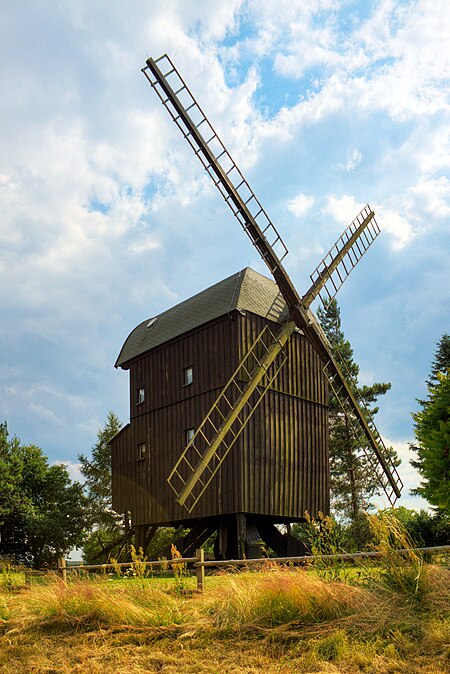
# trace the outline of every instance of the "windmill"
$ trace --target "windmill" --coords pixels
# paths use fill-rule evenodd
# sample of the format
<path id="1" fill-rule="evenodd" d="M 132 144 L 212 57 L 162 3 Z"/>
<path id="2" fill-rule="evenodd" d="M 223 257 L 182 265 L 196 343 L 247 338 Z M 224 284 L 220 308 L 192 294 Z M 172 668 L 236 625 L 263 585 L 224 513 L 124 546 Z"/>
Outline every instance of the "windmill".
<path id="1" fill-rule="evenodd" d="M 339 402 L 370 465 L 391 505 L 399 496 L 403 485 L 394 463 L 357 391 L 356 383 L 345 373 L 311 309 L 311 303 L 319 296 L 325 305 L 331 299 L 380 232 L 372 210 L 367 204 L 347 228 L 311 275 L 311 285 L 303 295 L 297 291 L 283 265 L 288 250 L 276 228 L 169 57 L 164 55 L 156 60 L 149 58 L 142 71 L 164 106 L 192 148 L 266 265 L 275 282 L 277 291 L 274 303 L 282 304 L 284 308 L 276 327 L 265 324 L 241 360 L 227 383 L 202 420 L 193 431 L 167 477 L 175 501 L 191 518 L 201 507 L 202 499 L 211 490 L 226 459 L 240 441 L 255 413 L 287 361 L 289 343 L 300 334 L 307 340 L 320 360 L 322 370 L 333 394 Z M 273 544 L 275 534 L 269 535 L 263 525 L 258 524 L 259 531 L 269 544 Z M 238 549 L 238 555 L 246 554 L 242 545 Z M 239 523 L 234 535 L 239 538 Z"/>

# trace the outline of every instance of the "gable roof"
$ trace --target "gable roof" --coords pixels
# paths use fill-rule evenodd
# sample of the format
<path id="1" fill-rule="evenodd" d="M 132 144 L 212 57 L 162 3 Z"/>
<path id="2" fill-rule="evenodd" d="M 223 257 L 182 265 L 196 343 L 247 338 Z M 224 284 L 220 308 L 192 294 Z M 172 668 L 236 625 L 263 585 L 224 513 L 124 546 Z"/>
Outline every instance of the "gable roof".
<path id="1" fill-rule="evenodd" d="M 274 281 L 248 267 L 221 281 L 164 312 L 141 323 L 132 331 L 126 340 L 115 363 L 115 367 L 124 367 L 130 360 L 168 341 L 223 315 L 235 310 L 248 311 L 277 322 L 286 317 L 286 305 Z"/>

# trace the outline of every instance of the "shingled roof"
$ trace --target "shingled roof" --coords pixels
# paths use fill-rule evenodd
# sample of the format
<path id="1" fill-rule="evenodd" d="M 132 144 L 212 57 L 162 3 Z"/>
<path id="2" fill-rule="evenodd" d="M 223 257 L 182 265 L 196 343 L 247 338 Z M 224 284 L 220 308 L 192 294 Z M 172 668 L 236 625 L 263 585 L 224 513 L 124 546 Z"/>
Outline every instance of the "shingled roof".
<path id="1" fill-rule="evenodd" d="M 128 362 L 138 356 L 154 348 L 199 326 L 235 310 L 251 312 L 278 322 L 286 316 L 286 305 L 275 282 L 248 267 L 219 282 L 194 296 L 158 315 L 147 319 L 138 325 L 127 337 L 114 366 L 126 368 Z"/>

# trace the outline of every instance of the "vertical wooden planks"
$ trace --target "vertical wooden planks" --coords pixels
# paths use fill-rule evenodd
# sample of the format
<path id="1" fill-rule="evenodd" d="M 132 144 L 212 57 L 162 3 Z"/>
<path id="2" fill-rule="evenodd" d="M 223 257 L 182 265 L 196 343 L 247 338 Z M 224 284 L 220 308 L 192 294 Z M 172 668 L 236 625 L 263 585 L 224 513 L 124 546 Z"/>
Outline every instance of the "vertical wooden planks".
<path id="1" fill-rule="evenodd" d="M 302 334 L 295 332 L 287 349 L 289 358 L 244 431 L 202 500 L 191 515 L 175 503 L 173 494 L 165 480 L 184 446 L 186 429 L 197 427 L 266 320 L 248 312 L 244 316 L 237 312 L 201 327 L 145 354 L 130 365 L 130 406 L 131 426 L 113 442 L 113 499 L 119 510 L 132 509 L 134 522 L 151 524 L 187 521 L 191 518 L 245 512 L 294 519 L 302 517 L 306 508 L 312 514 L 328 510 L 327 389 L 319 358 Z M 148 458 L 140 466 L 137 460 L 137 443 L 148 442 Z M 183 368 L 194 367 L 194 382 L 183 387 Z M 146 392 L 145 402 L 137 406 L 136 391 L 144 384 Z"/>

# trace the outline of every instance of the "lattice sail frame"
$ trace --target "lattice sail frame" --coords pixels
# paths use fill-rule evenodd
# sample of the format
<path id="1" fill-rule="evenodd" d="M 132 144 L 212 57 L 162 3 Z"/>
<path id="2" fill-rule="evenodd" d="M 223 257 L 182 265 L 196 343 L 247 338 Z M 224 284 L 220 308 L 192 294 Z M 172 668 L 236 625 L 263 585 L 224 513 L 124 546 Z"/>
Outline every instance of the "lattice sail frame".
<path id="1" fill-rule="evenodd" d="M 166 54 L 155 60 L 149 59 L 146 66 L 142 71 L 181 132 L 192 148 L 242 227 L 252 240 L 263 258 L 265 251 L 260 249 L 250 235 L 247 222 L 241 208 L 235 203 L 225 185 L 233 189 L 261 230 L 268 244 L 276 253 L 280 262 L 286 257 L 288 250 L 279 233 L 243 175 L 184 81 L 169 57 Z M 150 75 L 150 62 L 161 71 L 162 76 L 182 106 L 184 111 L 177 108 L 162 87 L 160 80 Z M 196 141 L 199 136 L 209 150 L 216 163 L 212 162 L 200 151 Z M 218 176 L 216 170 L 216 164 L 220 167 L 222 175 Z M 182 112 L 188 113 L 190 125 Z M 271 273 L 275 269 L 268 264 Z M 162 72 L 164 68 L 169 68 L 163 75 Z"/>
<path id="2" fill-rule="evenodd" d="M 342 395 L 342 388 L 335 385 L 333 375 L 327 371 L 327 365 L 322 368 L 328 379 L 330 387 L 347 420 L 350 432 L 357 445 L 365 456 L 371 468 L 391 505 L 395 504 L 397 497 L 394 487 L 386 475 L 383 464 L 385 463 L 395 482 L 396 487 L 401 491 L 403 484 L 394 461 L 376 427 L 369 408 L 358 391 L 357 383 L 349 371 L 342 355 L 338 352 L 338 358 L 348 380 L 353 387 L 355 396 L 357 398 L 359 407 L 363 410 L 368 424 L 377 443 L 379 453 L 383 458 L 383 462 L 372 452 L 368 446 L 367 439 L 359 423 L 356 422 L 348 403 L 347 398 Z"/>
<path id="3" fill-rule="evenodd" d="M 295 328 L 295 323 L 288 321 L 274 334 L 267 324 L 259 334 L 196 431 L 192 439 L 180 456 L 168 478 L 168 482 L 175 494 L 177 502 L 191 512 L 198 502 L 242 432 L 253 414 L 287 360 L 287 356 L 283 349 Z"/>
<path id="4" fill-rule="evenodd" d="M 322 289 L 331 297 L 327 284 L 337 291 L 349 273 L 379 233 L 373 212 L 368 205 L 346 230 L 312 275 L 313 285 L 303 297 L 298 294 L 281 262 L 289 252 L 280 235 L 222 142 L 168 56 L 164 55 L 157 60 L 149 59 L 143 72 L 169 113 L 200 160 L 234 214 L 273 275 L 287 306 L 293 323 L 302 330 L 325 363 L 325 371 L 333 386 L 341 392 L 347 406 L 355 417 L 360 428 L 388 481 L 391 493 L 385 492 L 392 504 L 399 497 L 402 484 L 397 472 L 392 472 L 389 463 L 389 455 L 385 447 L 378 442 L 379 435 L 373 423 L 359 405 L 354 387 L 346 381 L 342 371 L 320 326 L 309 310 L 309 305 Z M 192 506 L 186 506 L 186 502 L 197 483 L 203 483 L 201 476 L 207 469 L 208 460 L 216 459 L 217 453 L 215 449 L 200 455 L 198 466 L 193 466 L 189 463 L 192 474 L 179 489 L 171 485 L 178 497 L 177 501 L 192 510 L 218 470 L 212 468 L 213 475 L 201 487 L 201 492 Z M 229 412 L 234 424 L 239 415 L 234 406 Z M 219 429 L 212 444 L 219 446 L 217 439 L 223 438 L 223 429 Z M 193 443 L 189 444 L 182 456 L 186 455 Z M 364 245 L 361 237 L 363 233 L 367 240 Z M 177 474 L 175 468 L 169 480 Z M 161 67 L 169 69 L 163 74 Z M 224 424 L 231 423 L 229 418 Z"/>
<path id="5" fill-rule="evenodd" d="M 367 204 L 346 229 L 309 277 L 313 283 L 312 289 L 317 288 L 314 292 L 314 297 L 318 295 L 325 306 L 332 300 L 350 273 L 380 233 L 380 229 L 375 219 L 373 212 Z M 321 280 L 326 278 L 326 282 L 321 285 Z"/>

